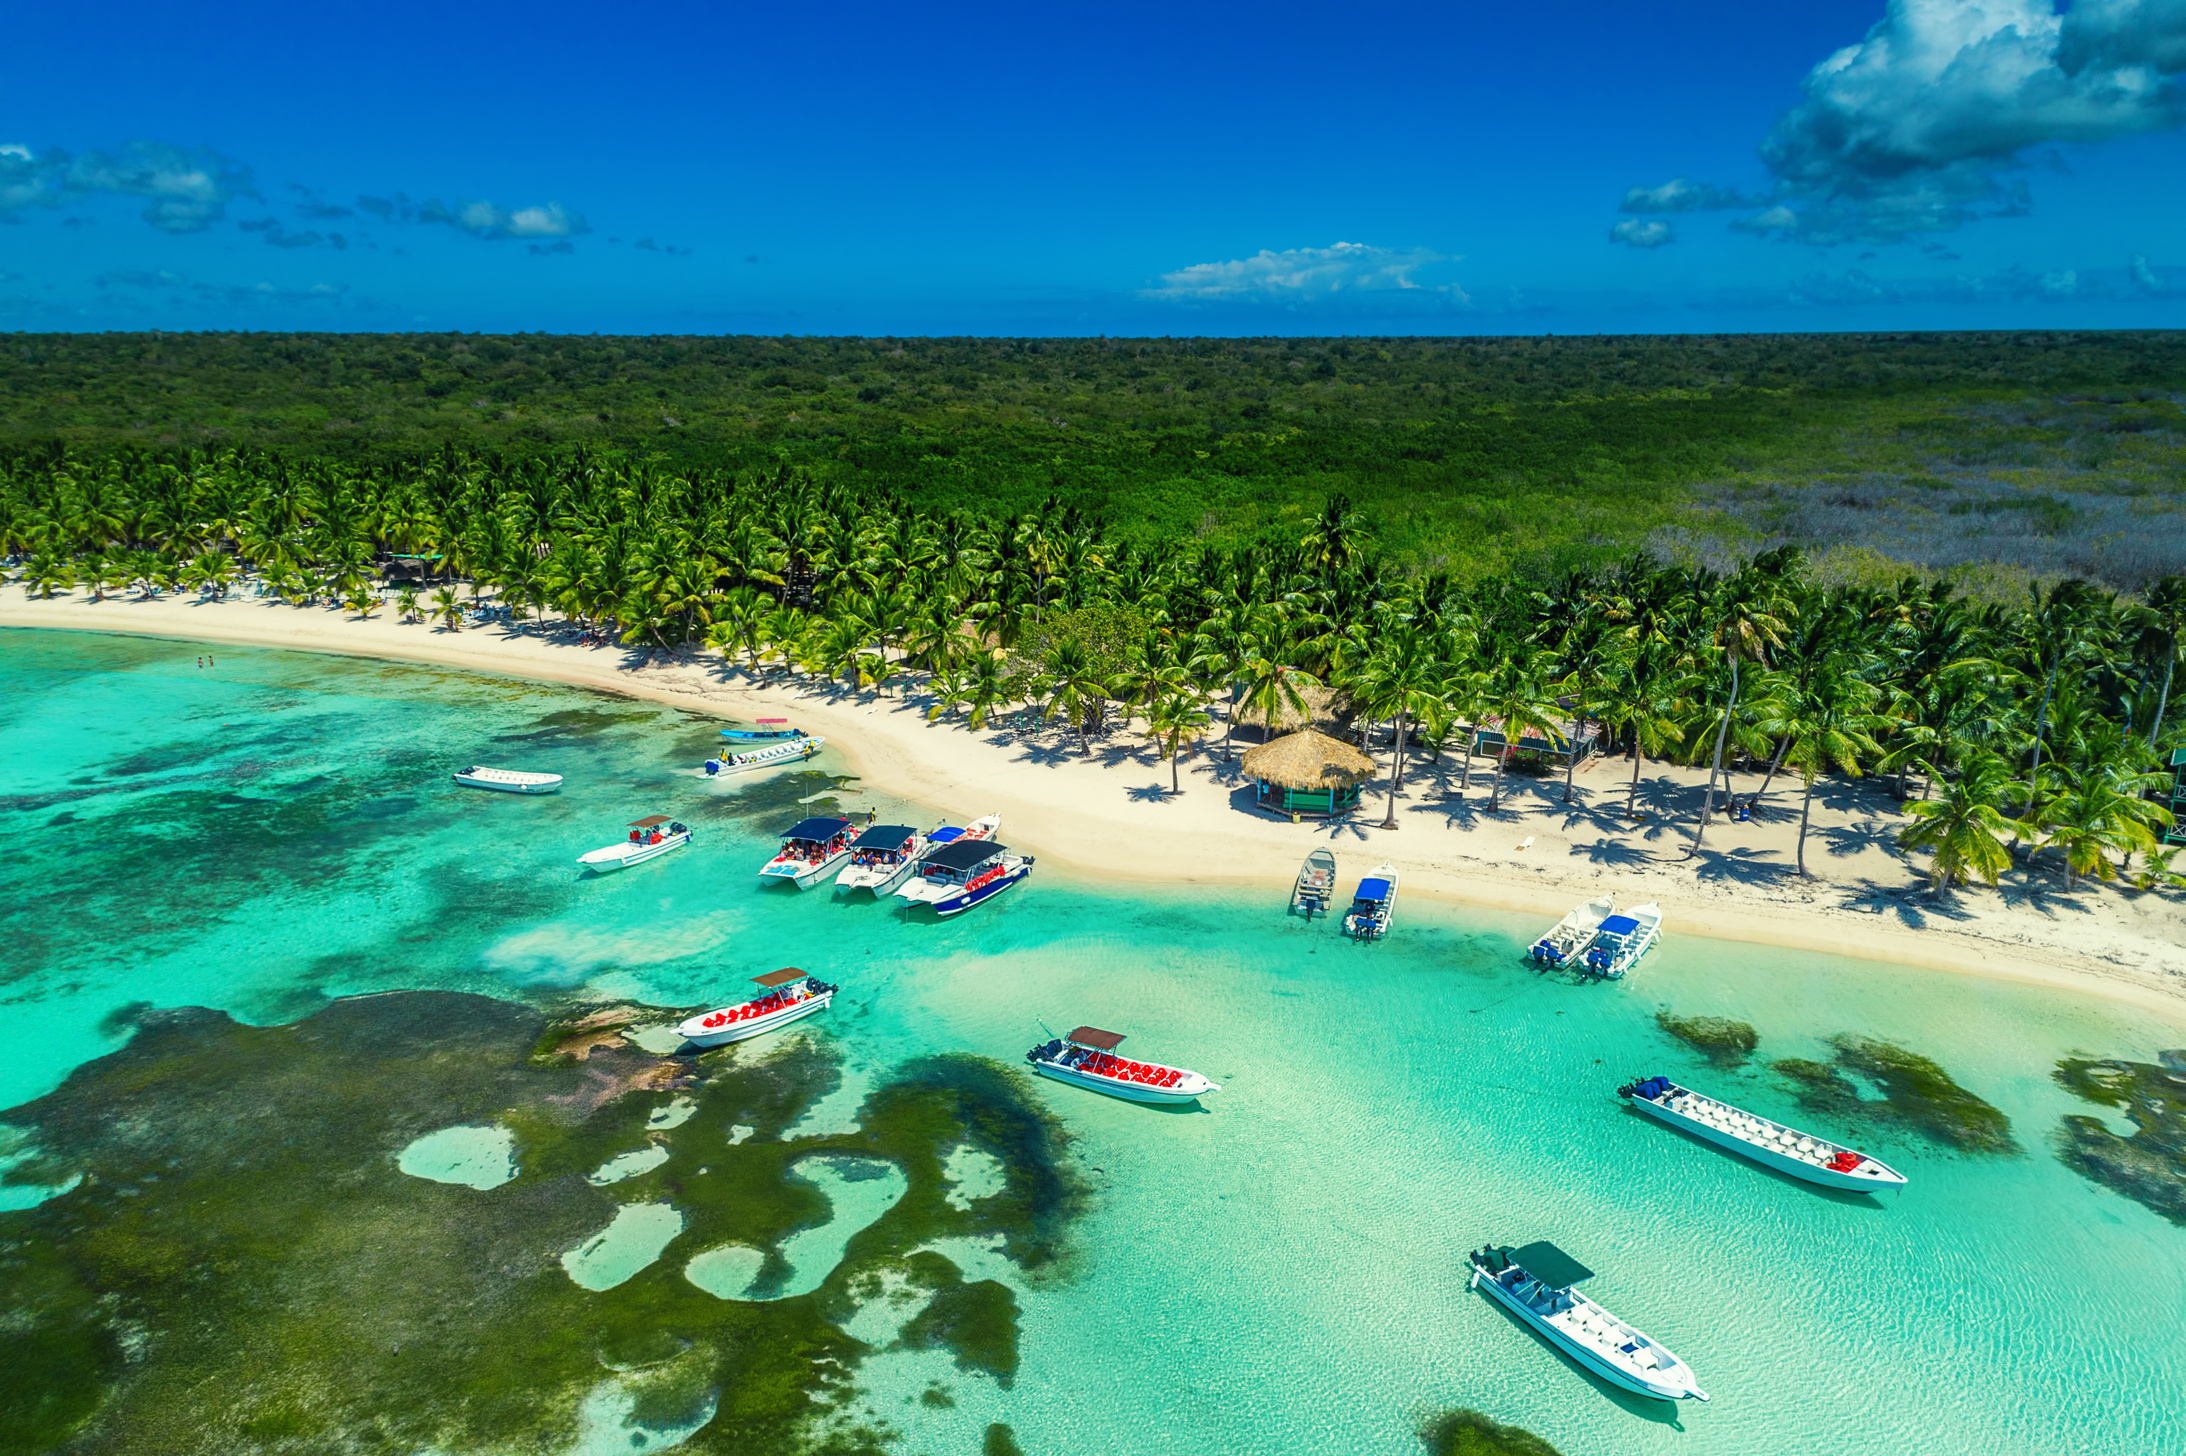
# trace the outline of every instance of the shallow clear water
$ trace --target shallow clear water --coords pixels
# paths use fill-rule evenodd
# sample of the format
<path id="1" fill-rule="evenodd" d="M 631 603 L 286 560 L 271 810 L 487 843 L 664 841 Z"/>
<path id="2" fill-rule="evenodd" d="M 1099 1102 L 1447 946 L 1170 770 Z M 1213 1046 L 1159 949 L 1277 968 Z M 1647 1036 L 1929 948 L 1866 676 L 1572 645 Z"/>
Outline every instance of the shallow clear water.
<path id="1" fill-rule="evenodd" d="M 974 1449 L 987 1421 L 1010 1421 L 1029 1450 L 1093 1429 L 1111 1452 L 1414 1452 L 1419 1421 L 1444 1406 L 1471 1405 L 1576 1452 L 2148 1452 L 2186 1442 L 2186 1231 L 2079 1179 L 2049 1153 L 2048 1134 L 2077 1103 L 2048 1080 L 2063 1054 L 2143 1057 L 2186 1042 L 2186 1025 L 2048 991 L 1675 934 L 1625 984 L 1582 988 L 1534 977 L 1517 957 L 1535 921 L 1408 898 L 1395 936 L 1366 948 L 1283 916 L 1283 894 L 1096 888 L 1048 872 L 958 920 L 916 925 L 872 899 L 757 887 L 771 829 L 830 804 L 963 823 L 988 805 L 907 806 L 838 781 L 840 759 L 723 786 L 693 772 L 719 741 L 711 721 L 592 694 L 430 669 L 216 647 L 210 671 L 189 643 L 15 631 L 0 634 L 0 720 L 13 770 L 0 804 L 0 988 L 18 1028 L 0 1071 L 0 1107 L 38 1095 L 127 1036 L 130 1003 L 212 1005 L 254 1022 L 288 1020 L 339 994 L 421 985 L 495 992 L 544 985 L 685 1004 L 741 998 L 747 977 L 798 964 L 844 986 L 831 1012 L 803 1024 L 841 1046 L 846 1081 L 800 1131 L 851 1126 L 864 1088 L 906 1056 L 958 1047 L 1013 1060 L 1051 1028 L 1088 1022 L 1128 1033 L 1127 1052 L 1204 1071 L 1226 1087 L 1194 1112 L 1131 1105 L 1042 1081 L 1097 1192 L 1072 1281 L 1020 1291 L 1024 1366 L 1007 1392 L 928 1351 L 875 1357 L 861 1377 L 874 1407 L 926 1449 Z M 1802 1114 L 1770 1073 L 1711 1071 L 1653 1025 L 1659 1007 L 1751 1021 L 1764 1058 L 1820 1055 L 1838 1032 L 1885 1036 L 1929 1057 L 2012 1118 L 2024 1155 L 1980 1160 Z M 1465 1249 L 1547 1237 L 1600 1271 L 1588 1292 L 1686 1357 L 1714 1402 L 1675 1410 L 1607 1393 L 1463 1287 Z M 1882 1156 L 1914 1181 L 1894 1196 L 1841 1199 L 1777 1177 L 1621 1109 L 1614 1086 L 1657 1071 Z M 654 811 L 695 825 L 693 848 L 617 876 L 585 878 L 573 861 Z M 533 799 L 455 789 L 446 773 L 472 761 L 566 774 L 561 795 Z M 978 1248 L 950 1248 L 970 1279 L 1008 1267 Z M 915 1399 L 935 1379 L 955 1390 L 953 1409 Z"/>

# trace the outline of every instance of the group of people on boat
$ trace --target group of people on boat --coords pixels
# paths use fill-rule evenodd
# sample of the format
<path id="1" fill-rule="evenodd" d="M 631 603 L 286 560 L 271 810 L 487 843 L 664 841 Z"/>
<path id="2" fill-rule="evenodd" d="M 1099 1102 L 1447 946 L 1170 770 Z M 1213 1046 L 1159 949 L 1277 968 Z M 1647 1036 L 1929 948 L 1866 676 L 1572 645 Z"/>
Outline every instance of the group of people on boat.
<path id="1" fill-rule="evenodd" d="M 631 843 L 648 846 L 660 844 L 665 837 L 662 828 L 656 826 L 646 829 L 633 828 L 628 837 Z M 685 832 L 681 823 L 673 823 L 666 827 L 669 834 L 679 834 Z"/>

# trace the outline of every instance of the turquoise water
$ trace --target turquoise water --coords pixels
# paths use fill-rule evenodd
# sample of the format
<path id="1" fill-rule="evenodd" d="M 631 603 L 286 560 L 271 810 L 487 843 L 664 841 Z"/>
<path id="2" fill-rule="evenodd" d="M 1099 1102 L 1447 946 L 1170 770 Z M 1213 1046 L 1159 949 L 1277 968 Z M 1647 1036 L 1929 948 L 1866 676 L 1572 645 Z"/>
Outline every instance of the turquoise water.
<path id="1" fill-rule="evenodd" d="M 0 717 L 13 773 L 0 803 L 0 990 L 15 1020 L 0 1107 L 37 1096 L 127 1037 L 131 1004 L 217 1006 L 249 1021 L 284 1022 L 338 995 L 420 985 L 504 993 L 548 986 L 683 1004 L 728 998 L 752 974 L 799 964 L 845 987 L 814 1028 L 843 1051 L 845 1086 L 810 1112 L 802 1132 L 853 1124 L 864 1088 L 906 1056 L 956 1047 L 1014 1060 L 1049 1027 L 1091 1022 L 1129 1033 L 1128 1052 L 1204 1071 L 1226 1087 L 1198 1112 L 1148 1109 L 1041 1082 L 1096 1190 L 1072 1279 L 1033 1287 L 980 1247 L 944 1247 L 970 1278 L 1001 1277 L 1018 1287 L 1024 1364 L 1011 1390 L 957 1371 L 943 1352 L 881 1354 L 859 1376 L 873 1409 L 909 1434 L 903 1450 L 975 1451 L 987 1421 L 1009 1421 L 1027 1450 L 1061 1449 L 1098 1430 L 1102 1452 L 1414 1452 L 1420 1421 L 1445 1406 L 1474 1406 L 1579 1453 L 2146 1453 L 2186 1442 L 2186 1232 L 2068 1172 L 2048 1151 L 2048 1131 L 2079 1104 L 2048 1081 L 2056 1058 L 2072 1053 L 2140 1058 L 2186 1042 L 2186 1025 L 2038 989 L 1673 935 L 1627 984 L 1581 988 L 1535 978 L 1516 957 L 1535 921 L 1411 899 L 1391 940 L 1363 948 L 1281 914 L 1282 894 L 1097 888 L 1048 873 L 960 920 L 914 925 L 869 900 L 757 887 L 772 827 L 829 804 L 964 822 L 988 805 L 905 806 L 841 780 L 839 759 L 726 787 L 691 772 L 719 740 L 710 721 L 578 691 L 370 662 L 220 648 L 205 671 L 192 644 L 20 631 L 0 634 Z M 1830 1034 L 1884 1035 L 1932 1058 L 2012 1118 L 2024 1155 L 1984 1160 L 1802 1114 L 1767 1071 L 1714 1072 L 1654 1028 L 1662 1007 L 1751 1021 L 1765 1057 L 1824 1056 Z M 1600 1272 L 1588 1291 L 1686 1357 L 1715 1401 L 1675 1410 L 1605 1392 L 1463 1287 L 1466 1248 L 1551 1237 Z M 1623 1111 L 1610 1093 L 1627 1076 L 1656 1070 L 1868 1149 L 1914 1180 L 1883 1199 L 1836 1198 L 1780 1179 Z M 587 879 L 572 862 L 647 812 L 671 812 L 699 830 L 693 848 L 622 875 Z M 446 772 L 473 761 L 565 773 L 563 794 L 533 799 L 456 790 Z M 643 1254 L 684 1268 L 701 1251 L 661 1242 L 662 1212 L 593 1278 Z M 962 1199 L 992 1191 L 981 1167 L 952 1167 Z M 874 1215 L 847 1205 L 814 1250 Z M 935 1379 L 955 1390 L 954 1408 L 915 1399 Z M 859 1337 L 895 1316 L 868 1308 Z"/>

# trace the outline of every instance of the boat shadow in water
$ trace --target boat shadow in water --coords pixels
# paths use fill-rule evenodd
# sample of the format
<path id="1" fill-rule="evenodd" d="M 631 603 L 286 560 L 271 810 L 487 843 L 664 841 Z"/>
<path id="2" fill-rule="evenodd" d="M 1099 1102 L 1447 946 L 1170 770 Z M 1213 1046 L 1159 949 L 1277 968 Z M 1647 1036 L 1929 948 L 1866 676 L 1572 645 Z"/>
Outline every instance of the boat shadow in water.
<path id="1" fill-rule="evenodd" d="M 1649 1116 L 1626 1103 L 1621 1110 L 1624 1116 L 1644 1124 L 1649 1132 L 1670 1134 L 1704 1150 L 1716 1158 L 1738 1164 L 1744 1171 L 1776 1181 L 1800 1192 L 1844 1207 L 1879 1213 L 1884 1211 L 1883 1202 L 1875 1193 L 1851 1189 L 1837 1189 L 1800 1178 L 1724 1148 L 1689 1130 Z"/>
<path id="2" fill-rule="evenodd" d="M 1559 1361 L 1568 1370 L 1582 1378 L 1600 1394 L 1633 1416 L 1683 1432 L 1687 1429 L 1682 1422 L 1681 1402 L 1640 1395 L 1624 1389 L 1597 1375 L 1493 1297 L 1477 1289 L 1470 1289 L 1474 1298 Z"/>

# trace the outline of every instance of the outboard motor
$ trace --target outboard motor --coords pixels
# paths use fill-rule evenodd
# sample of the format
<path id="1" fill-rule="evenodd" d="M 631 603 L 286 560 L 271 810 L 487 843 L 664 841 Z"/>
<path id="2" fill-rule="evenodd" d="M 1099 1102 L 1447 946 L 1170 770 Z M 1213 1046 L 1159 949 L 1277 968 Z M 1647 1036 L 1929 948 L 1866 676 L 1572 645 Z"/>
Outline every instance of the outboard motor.
<path id="1" fill-rule="evenodd" d="M 708 759 L 703 766 L 707 775 L 714 776 L 718 774 L 721 768 L 721 762 L 717 759 Z"/>

